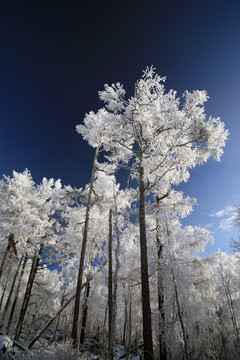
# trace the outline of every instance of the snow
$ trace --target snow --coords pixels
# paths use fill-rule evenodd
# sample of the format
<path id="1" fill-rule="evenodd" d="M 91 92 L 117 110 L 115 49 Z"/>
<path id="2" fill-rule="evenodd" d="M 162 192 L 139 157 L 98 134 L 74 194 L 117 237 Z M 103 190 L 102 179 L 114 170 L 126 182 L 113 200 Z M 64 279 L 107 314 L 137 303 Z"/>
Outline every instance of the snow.
<path id="1" fill-rule="evenodd" d="M 11 348 L 13 344 L 12 340 L 6 335 L 0 335 L 0 350 L 6 349 L 7 348 Z"/>

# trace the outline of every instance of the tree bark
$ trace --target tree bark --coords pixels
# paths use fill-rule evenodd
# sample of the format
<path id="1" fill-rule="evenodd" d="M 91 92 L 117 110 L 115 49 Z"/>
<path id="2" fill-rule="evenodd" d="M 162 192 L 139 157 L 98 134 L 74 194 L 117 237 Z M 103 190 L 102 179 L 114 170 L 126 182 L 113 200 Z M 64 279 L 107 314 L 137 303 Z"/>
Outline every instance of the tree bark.
<path id="1" fill-rule="evenodd" d="M 128 331 L 128 338 L 127 351 L 129 352 L 130 348 L 131 350 L 131 346 L 132 340 L 131 342 L 132 332 L 132 290 L 130 286 L 129 293 L 129 314 Z"/>
<path id="2" fill-rule="evenodd" d="M 30 298 L 33 285 L 35 279 L 39 264 L 40 260 L 40 256 L 43 250 L 43 246 L 41 243 L 40 249 L 38 254 L 36 253 L 33 259 L 31 270 L 30 272 L 28 281 L 24 296 L 23 303 L 21 309 L 19 318 L 15 334 L 15 340 L 17 340 L 18 341 L 20 336 L 23 324 L 23 323 L 27 309 L 28 303 Z"/>
<path id="3" fill-rule="evenodd" d="M 127 299 L 126 294 L 124 295 L 125 303 L 124 320 L 123 336 L 122 341 L 124 348 L 126 348 L 126 340 L 127 332 L 127 328 L 128 320 L 127 322 L 128 316 L 128 303 Z"/>
<path id="4" fill-rule="evenodd" d="M 162 258 L 162 246 L 160 245 L 158 252 L 158 259 L 159 263 L 158 266 L 158 300 L 159 320 L 159 347 L 160 359 L 163 360 L 167 360 L 166 342 L 165 329 L 165 320 L 164 299 L 164 295 L 163 282 L 160 262 Z"/>
<path id="5" fill-rule="evenodd" d="M 112 329 L 112 310 L 113 312 L 112 305 L 113 288 L 112 277 L 112 209 L 110 209 L 109 212 L 109 232 L 108 253 L 108 257 L 109 261 L 108 262 L 108 316 L 108 344 L 109 360 L 113 360 L 113 340 L 111 335 Z"/>
<path id="6" fill-rule="evenodd" d="M 0 309 L 1 309 L 3 302 L 3 301 L 5 294 L 7 286 L 7 281 L 5 281 L 3 288 L 3 290 L 0 302 Z"/>
<path id="7" fill-rule="evenodd" d="M 69 299 L 57 312 L 44 326 L 31 340 L 28 346 L 28 349 L 30 349 L 39 338 L 47 329 L 52 323 L 62 312 L 71 302 L 75 297 L 75 295 L 74 295 L 69 298 Z M 85 282 L 82 286 L 82 290 L 86 285 L 86 283 Z"/>
<path id="8" fill-rule="evenodd" d="M 88 308 L 88 301 L 90 293 L 90 279 L 91 278 L 87 279 L 86 289 L 84 301 L 83 308 L 82 322 L 81 327 L 80 340 L 80 344 L 83 344 L 85 339 L 86 327 L 87 322 Z"/>
<path id="9" fill-rule="evenodd" d="M 234 331 L 234 333 L 236 340 L 236 348 L 239 349 L 240 342 L 239 333 L 239 329 L 237 323 L 237 321 L 233 304 L 232 296 L 229 283 L 224 277 L 222 273 L 220 273 L 220 274 L 223 284 L 227 301 L 229 307 L 230 315 Z"/>
<path id="10" fill-rule="evenodd" d="M 76 292 L 74 309 L 74 313 L 72 330 L 71 337 L 74 341 L 75 347 L 78 347 L 79 343 L 78 343 L 80 339 L 79 338 L 78 334 L 79 330 L 79 322 L 80 302 L 81 290 L 84 265 L 85 256 L 89 225 L 91 204 L 93 191 L 93 184 L 96 172 L 98 154 L 99 152 L 99 146 L 96 150 L 94 159 L 91 179 L 88 197 L 88 201 L 87 205 L 85 221 L 84 228 L 84 232 L 83 236 L 81 254 L 80 259 L 78 276 Z"/>
<path id="11" fill-rule="evenodd" d="M 18 283 L 14 300 L 12 304 L 11 311 L 9 317 L 6 331 L 7 331 L 8 334 L 11 325 L 15 310 L 15 309 L 17 302 L 21 285 L 25 269 L 26 264 L 27 262 L 28 256 L 26 253 L 25 258 L 22 267 L 22 268 L 20 276 Z"/>
<path id="12" fill-rule="evenodd" d="M 12 246 L 16 255 L 16 250 L 14 240 L 14 236 L 11 232 L 8 238 L 8 244 L 4 254 L 0 268 L 0 280 L 2 275 L 2 274 L 6 265 L 7 261 L 9 257 Z"/>
<path id="13" fill-rule="evenodd" d="M 59 313 L 55 328 L 54 339 L 54 340 L 56 339 L 56 335 L 58 328 L 60 320 L 61 313 L 60 315 Z M 64 301 L 66 288 L 65 286 L 62 296 L 60 305 L 61 309 L 64 303 Z"/>
<path id="14" fill-rule="evenodd" d="M 164 297 L 163 276 L 162 272 L 163 250 L 163 244 L 160 237 L 160 232 L 159 217 L 158 219 L 159 213 L 159 207 L 160 201 L 159 197 L 156 197 L 157 208 L 156 231 L 157 252 L 158 262 L 158 299 L 159 321 L 159 330 L 158 328 L 159 334 L 159 356 L 161 360 L 167 360 L 166 342 L 165 329 L 165 320 Z"/>
<path id="15" fill-rule="evenodd" d="M 178 294 L 177 286 L 175 278 L 173 271 L 172 272 L 172 273 L 174 285 L 175 294 L 178 311 L 178 315 L 180 323 L 180 325 L 182 330 L 184 345 L 184 358 L 185 360 L 189 360 L 188 344 L 187 339 L 187 335 L 183 319 Z"/>
<path id="16" fill-rule="evenodd" d="M 8 297 L 5 305 L 4 310 L 3 316 L 1 321 L 1 325 L 3 325 L 5 317 L 6 317 L 7 312 L 10 305 L 12 294 L 14 290 L 15 285 L 20 269 L 23 257 L 23 255 L 22 255 L 20 260 L 19 261 L 18 266 L 13 279 L 10 291 L 8 295 Z"/>
<path id="17" fill-rule="evenodd" d="M 144 169 L 141 165 L 139 175 L 139 214 L 140 236 L 140 242 L 141 264 L 141 272 L 142 294 L 142 305 L 143 327 L 144 356 L 144 360 L 153 360 L 153 351 L 152 328 L 151 313 L 150 298 L 149 283 L 148 268 L 147 245 L 146 227 L 145 212 L 145 194 L 144 173 Z"/>
<path id="18" fill-rule="evenodd" d="M 116 262 L 115 270 L 113 276 L 113 286 L 112 307 L 112 321 L 110 339 L 110 343 L 114 345 L 116 326 L 116 322 L 117 304 L 117 300 L 118 280 L 118 274 L 120 267 L 119 257 L 120 247 L 120 233 L 118 225 L 118 211 L 116 203 L 116 195 L 115 198 L 115 223 L 116 233 L 117 243 L 115 251 L 115 264 Z"/>
<path id="19" fill-rule="evenodd" d="M 41 336 L 47 329 L 52 323 L 61 313 L 70 303 L 73 299 L 74 299 L 75 295 L 71 297 L 70 298 L 59 310 L 46 324 L 38 333 L 37 335 L 32 338 L 28 346 L 28 349 L 30 349 L 34 344 Z"/>

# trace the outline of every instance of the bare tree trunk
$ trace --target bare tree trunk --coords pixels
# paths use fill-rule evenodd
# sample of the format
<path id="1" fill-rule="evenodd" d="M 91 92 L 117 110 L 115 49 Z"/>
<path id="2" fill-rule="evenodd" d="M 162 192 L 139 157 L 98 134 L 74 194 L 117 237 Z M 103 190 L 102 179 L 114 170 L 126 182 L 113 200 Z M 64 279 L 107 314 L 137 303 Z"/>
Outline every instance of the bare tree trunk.
<path id="1" fill-rule="evenodd" d="M 7 261 L 9 257 L 12 246 L 16 255 L 16 250 L 14 240 L 14 236 L 11 232 L 8 238 L 8 244 L 4 254 L 0 268 L 0 280 L 2 275 L 2 274 L 6 265 Z"/>
<path id="2" fill-rule="evenodd" d="M 144 170 L 141 165 L 139 175 L 139 192 L 140 190 L 139 199 L 139 213 L 140 235 L 140 241 L 141 263 L 141 272 L 142 294 L 142 302 L 143 324 L 143 331 L 144 353 L 144 360 L 153 360 L 153 351 L 152 328 L 151 312 L 150 299 L 149 282 L 148 269 L 147 244 L 146 228 L 145 211 L 145 193 L 144 174 Z"/>
<path id="3" fill-rule="evenodd" d="M 163 244 L 160 237 L 160 227 L 159 220 L 158 215 L 159 217 L 159 212 L 160 198 L 156 197 L 157 208 L 156 231 L 157 252 L 158 262 L 158 299 L 159 321 L 158 328 L 159 334 L 159 356 L 161 360 L 167 360 L 166 344 L 165 327 L 165 320 L 164 297 L 163 276 L 162 272 L 163 250 Z"/>
<path id="4" fill-rule="evenodd" d="M 78 347 L 79 343 L 78 344 L 78 339 L 80 340 L 78 335 L 79 329 L 79 319 L 80 305 L 80 301 L 82 282 L 85 255 L 88 235 L 90 216 L 91 203 L 93 191 L 93 184 L 96 172 L 97 165 L 97 161 L 99 150 L 99 146 L 96 150 L 94 159 L 91 179 L 88 197 L 88 201 L 87 205 L 85 221 L 83 238 L 82 242 L 82 246 L 80 259 L 78 276 L 75 301 L 73 323 L 71 337 L 74 341 L 75 346 Z"/>
<path id="5" fill-rule="evenodd" d="M 36 315 L 37 314 L 33 313 L 31 321 L 31 323 L 28 334 L 28 337 L 29 339 L 32 333 L 33 327 L 36 319 Z"/>
<path id="6" fill-rule="evenodd" d="M 88 301 L 90 293 L 90 277 L 87 281 L 86 290 L 84 298 L 83 311 L 82 322 L 81 327 L 80 340 L 80 344 L 83 344 L 85 339 L 86 327 L 87 322 L 88 308 Z"/>
<path id="7" fill-rule="evenodd" d="M 132 329 L 132 291 L 130 286 L 129 295 L 129 314 L 128 331 L 128 341 L 127 350 L 129 353 L 130 348 L 131 350 L 131 345 Z"/>
<path id="8" fill-rule="evenodd" d="M 112 276 L 112 209 L 110 209 L 109 212 L 109 232 L 108 253 L 108 302 L 108 350 L 109 354 L 108 356 L 109 360 L 113 360 L 113 340 L 111 335 L 112 327 L 112 295 L 113 291 Z"/>
<path id="9" fill-rule="evenodd" d="M 60 315 L 59 313 L 55 328 L 54 339 L 56 338 L 56 332 L 57 332 L 60 320 L 61 313 Z M 65 287 L 63 292 L 60 305 L 61 307 L 62 308 L 64 301 L 65 294 L 66 288 L 67 287 Z"/>
<path id="10" fill-rule="evenodd" d="M 125 303 L 124 320 L 123 337 L 122 341 L 124 348 L 126 347 L 126 343 L 127 329 L 128 319 L 127 321 L 128 317 L 128 303 L 127 298 L 125 293 Z"/>
<path id="11" fill-rule="evenodd" d="M 4 321 L 5 318 L 9 307 L 11 302 L 11 297 L 14 290 L 15 285 L 20 269 L 23 257 L 23 255 L 22 255 L 20 260 L 16 271 L 14 276 L 10 291 L 8 295 L 8 296 L 4 309 L 4 313 L 1 322 L 1 326 L 3 325 Z"/>
<path id="12" fill-rule="evenodd" d="M 113 276 L 113 287 L 112 308 L 112 321 L 110 339 L 110 344 L 114 344 L 116 328 L 116 323 L 117 303 L 117 299 L 118 279 L 118 274 L 120 267 L 119 257 L 120 247 L 120 233 L 118 225 L 118 211 L 116 203 L 116 196 L 115 199 L 115 223 L 116 233 L 117 243 L 115 251 L 115 261 L 116 265 L 115 270 Z"/>
<path id="13" fill-rule="evenodd" d="M 162 270 L 158 269 L 158 300 L 159 320 L 159 351 L 161 360 L 167 360 L 166 342 L 165 327 L 165 319 L 164 302 L 164 298 L 163 281 L 161 271 Z"/>
<path id="14" fill-rule="evenodd" d="M 236 348 L 239 353 L 240 338 L 239 337 L 239 329 L 237 323 L 237 321 L 233 304 L 232 296 L 230 288 L 229 281 L 226 280 L 228 279 L 225 279 L 222 273 L 220 275 L 222 279 L 223 284 L 227 300 L 228 305 L 229 307 L 230 315 L 234 331 L 234 333 L 236 340 Z"/>
<path id="15" fill-rule="evenodd" d="M 58 311 L 46 324 L 38 333 L 37 335 L 32 338 L 28 346 L 28 349 L 30 349 L 34 344 L 41 336 L 47 329 L 52 323 L 61 313 L 70 303 L 74 298 L 75 296 L 74 294 Z"/>
<path id="16" fill-rule="evenodd" d="M 188 346 L 187 339 L 186 329 L 185 328 L 180 305 L 178 294 L 177 286 L 175 278 L 173 271 L 172 271 L 174 286 L 176 300 L 178 311 L 178 315 L 180 323 L 181 329 L 182 329 L 184 345 L 184 359 L 188 360 L 189 358 Z"/>
<path id="17" fill-rule="evenodd" d="M 108 303 L 105 309 L 104 317 L 103 328 L 103 333 L 105 333 L 106 327 L 107 318 L 108 308 Z M 103 339 L 105 337 L 103 334 Z"/>
<path id="18" fill-rule="evenodd" d="M 9 330 L 11 325 L 15 310 L 16 304 L 18 300 L 19 293 L 22 281 L 25 269 L 26 264 L 27 262 L 28 256 L 26 253 L 25 258 L 22 267 L 22 268 L 20 276 L 17 287 L 14 300 L 12 304 L 10 315 L 8 320 L 7 329 L 7 334 Z"/>
<path id="19" fill-rule="evenodd" d="M 7 286 L 7 281 L 5 281 L 2 294 L 0 302 L 0 310 L 2 306 L 2 305 L 6 290 Z"/>
<path id="20" fill-rule="evenodd" d="M 15 336 L 15 340 L 17 340 L 18 341 L 20 336 L 23 324 L 24 319 L 27 309 L 28 303 L 30 298 L 33 285 L 35 279 L 39 264 L 40 260 L 40 256 L 43 250 L 43 246 L 41 243 L 40 249 L 38 254 L 36 253 L 33 259 L 31 270 L 30 272 L 28 281 L 22 305 L 18 322 L 16 329 Z"/>

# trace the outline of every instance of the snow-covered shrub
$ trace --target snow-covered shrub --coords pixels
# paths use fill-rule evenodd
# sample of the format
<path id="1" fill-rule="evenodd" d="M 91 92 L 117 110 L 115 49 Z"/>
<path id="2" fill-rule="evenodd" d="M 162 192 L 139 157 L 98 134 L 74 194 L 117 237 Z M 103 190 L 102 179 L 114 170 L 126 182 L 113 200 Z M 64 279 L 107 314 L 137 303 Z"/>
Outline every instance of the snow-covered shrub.
<path id="1" fill-rule="evenodd" d="M 47 347 L 46 349 L 29 351 L 30 352 L 25 353 L 25 354 L 17 350 L 13 349 L 9 351 L 6 352 L 1 359 L 8 360 L 64 360 L 75 360 L 80 359 L 80 354 L 78 350 L 74 349 L 74 348 L 71 341 L 68 341 L 68 342 L 55 345 L 56 346 Z"/>

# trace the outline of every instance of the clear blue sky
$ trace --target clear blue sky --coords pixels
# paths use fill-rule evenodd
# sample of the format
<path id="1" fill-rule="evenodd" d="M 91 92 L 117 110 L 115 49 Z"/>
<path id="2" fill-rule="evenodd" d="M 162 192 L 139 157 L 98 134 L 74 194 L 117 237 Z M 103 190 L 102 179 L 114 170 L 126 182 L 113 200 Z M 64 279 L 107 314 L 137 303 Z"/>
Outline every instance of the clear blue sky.
<path id="1" fill-rule="evenodd" d="M 80 187 L 89 182 L 93 152 L 75 131 L 75 126 L 82 121 L 85 113 L 103 106 L 98 100 L 97 91 L 103 89 L 103 83 L 122 82 L 131 96 L 135 80 L 142 75 L 141 71 L 148 65 L 154 65 L 160 74 L 167 77 L 167 87 L 177 90 L 180 96 L 184 90 L 206 89 L 210 97 L 207 107 L 207 114 L 221 117 L 230 131 L 230 135 L 221 163 L 210 161 L 205 165 L 193 170 L 190 181 L 181 187 L 186 194 L 198 198 L 198 203 L 193 214 L 183 223 L 195 225 L 207 226 L 215 236 L 215 246 L 208 251 L 219 249 L 229 251 L 228 242 L 231 236 L 236 236 L 236 231 L 229 228 L 227 222 L 232 215 L 232 207 L 240 202 L 240 163 L 239 159 L 240 137 L 239 113 L 240 75 L 240 2 L 215 0 L 197 1 L 162 0 L 114 1 L 15 1 L 8 0 L 0 4 L 0 149 L 0 174 L 12 175 L 12 170 L 23 171 L 26 167 L 30 170 L 35 181 L 40 182 L 43 176 L 62 179 L 63 184 Z"/>

